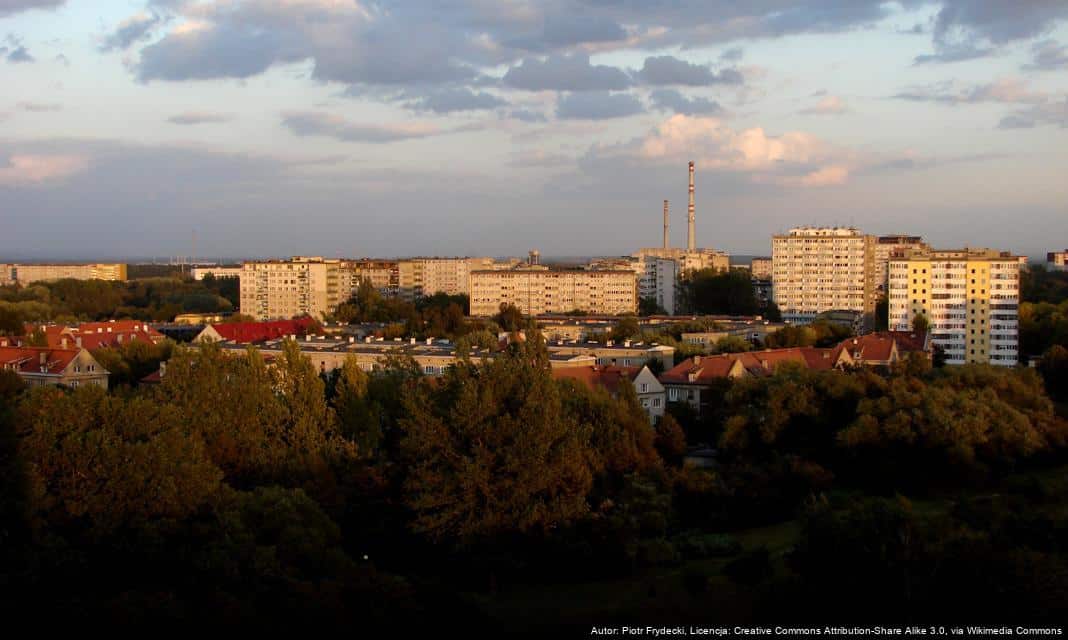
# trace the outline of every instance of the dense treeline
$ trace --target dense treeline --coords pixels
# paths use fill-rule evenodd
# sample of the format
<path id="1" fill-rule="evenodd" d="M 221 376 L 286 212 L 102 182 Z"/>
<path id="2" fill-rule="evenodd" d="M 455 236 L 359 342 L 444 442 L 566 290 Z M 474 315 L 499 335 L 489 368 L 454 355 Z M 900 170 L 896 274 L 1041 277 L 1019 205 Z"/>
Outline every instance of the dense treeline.
<path id="1" fill-rule="evenodd" d="M 480 324 L 467 322 L 466 317 L 469 311 L 469 301 L 466 295 L 451 296 L 440 292 L 431 296 L 418 298 L 414 303 L 395 297 L 383 296 L 369 281 L 364 280 L 349 300 L 341 304 L 333 316 L 334 320 L 346 323 L 389 323 L 391 326 L 385 337 L 446 337 L 452 339 L 482 328 Z"/>
<path id="2" fill-rule="evenodd" d="M 764 306 L 757 300 L 749 273 L 741 269 L 731 269 L 726 271 L 711 269 L 703 269 L 688 274 L 680 280 L 678 306 L 684 314 L 764 315 L 768 319 L 774 321 L 782 320 L 780 312 L 774 303 L 769 301 Z"/>
<path id="3" fill-rule="evenodd" d="M 652 567 L 702 567 L 715 558 L 733 585 L 763 585 L 747 596 L 766 606 L 789 608 L 800 594 L 886 592 L 909 611 L 928 606 L 883 580 L 887 572 L 920 571 L 924 552 L 952 559 L 936 576 L 925 577 L 917 594 L 967 582 L 971 575 L 963 542 L 979 535 L 1005 562 L 995 574 L 1026 594 L 1033 588 L 1021 572 L 1040 560 L 1050 593 L 1064 593 L 1062 519 L 1042 525 L 1043 539 L 1009 529 L 1009 514 L 987 523 L 963 506 L 947 516 L 959 547 L 939 546 L 944 524 L 928 524 L 897 503 L 835 502 L 842 492 L 879 495 L 990 491 L 1033 469 L 1063 462 L 1068 425 L 1056 415 L 1036 372 L 976 366 L 936 370 L 914 357 L 890 372 L 814 372 L 786 367 L 773 377 L 725 383 L 715 410 L 699 421 L 681 411 L 651 427 L 632 388 L 624 384 L 617 396 L 551 378 L 545 347 L 532 336 L 485 364 L 460 363 L 440 379 L 428 380 L 410 358 L 394 356 L 379 371 L 363 372 L 354 361 L 323 377 L 292 342 L 269 366 L 255 350 L 234 358 L 213 345 L 176 349 L 160 386 L 108 393 L 98 389 L 24 388 L 14 374 L 0 371 L 0 494 L 4 499 L 0 546 L 4 605 L 21 614 L 42 607 L 73 620 L 206 620 L 267 626 L 299 619 L 368 624 L 399 617 L 441 626 L 453 618 L 476 624 L 485 604 L 518 585 L 536 588 L 590 580 L 640 580 Z M 790 520 L 804 512 L 802 536 L 788 558 L 743 548 L 733 534 L 742 527 Z M 871 569 L 834 585 L 816 568 L 837 545 L 845 558 Z M 715 467 L 700 470 L 683 465 L 687 441 L 712 443 L 720 451 Z M 901 554 L 881 554 L 863 542 L 894 535 L 902 526 L 921 532 Z M 683 577 L 697 612 L 709 575 L 692 568 Z M 718 599 L 719 613 L 740 615 Z M 1037 484 L 1039 495 L 1060 490 Z M 831 571 L 846 571 L 844 558 Z"/>
<path id="4" fill-rule="evenodd" d="M 181 313 L 204 313 L 229 312 L 236 308 L 239 300 L 239 287 L 237 279 L 216 279 L 209 277 L 201 281 L 184 280 L 172 278 L 152 278 L 122 282 L 71 279 L 37 283 L 25 286 L 16 285 L 0 287 L 0 325 L 16 322 L 71 322 L 129 318 L 138 320 L 169 321 Z"/>

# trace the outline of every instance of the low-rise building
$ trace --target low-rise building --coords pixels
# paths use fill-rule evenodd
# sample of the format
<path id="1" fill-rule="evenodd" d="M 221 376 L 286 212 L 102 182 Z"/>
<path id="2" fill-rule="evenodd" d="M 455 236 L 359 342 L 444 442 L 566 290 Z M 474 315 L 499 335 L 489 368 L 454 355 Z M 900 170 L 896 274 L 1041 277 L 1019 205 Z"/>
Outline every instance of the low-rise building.
<path id="1" fill-rule="evenodd" d="M 89 280 L 123 281 L 127 280 L 127 265 L 120 263 L 89 263 L 87 264 L 19 264 L 11 265 L 15 279 L 20 284 L 24 285 L 36 282 L 66 279 Z"/>
<path id="2" fill-rule="evenodd" d="M 193 342 L 230 342 L 243 345 L 257 343 L 293 336 L 304 336 L 319 323 L 309 317 L 303 317 L 290 320 L 282 320 L 263 322 L 249 322 L 221 323 L 208 325 L 194 338 Z"/>
<path id="3" fill-rule="evenodd" d="M 58 385 L 73 388 L 84 386 L 96 386 L 108 388 L 108 373 L 85 348 L 65 348 L 13 346 L 8 338 L 0 338 L 0 367 L 6 370 L 15 372 L 30 386 Z"/>
<path id="4" fill-rule="evenodd" d="M 133 342 L 143 342 L 149 344 L 158 344 L 167 338 L 145 322 L 130 320 L 111 320 L 104 322 L 91 322 L 74 325 L 26 325 L 24 330 L 26 338 L 19 339 L 25 343 L 32 334 L 39 332 L 43 334 L 48 346 L 55 349 L 80 348 L 91 350 L 118 347 Z"/>
<path id="5" fill-rule="evenodd" d="M 239 264 L 234 266 L 210 266 L 196 267 L 192 268 L 191 273 L 194 280 L 199 281 L 203 280 L 205 276 L 211 275 L 214 279 L 233 278 L 240 278 L 244 268 Z"/>
<path id="6" fill-rule="evenodd" d="M 621 384 L 629 384 L 633 387 L 639 402 L 652 424 L 656 424 L 666 411 L 666 397 L 664 387 L 647 366 L 640 367 L 585 366 L 554 369 L 553 374 L 554 379 L 571 379 L 590 388 L 602 388 L 612 395 L 618 396 Z"/>
<path id="7" fill-rule="evenodd" d="M 596 360 L 596 364 L 603 366 L 632 367 L 641 367 L 656 361 L 661 370 L 670 369 L 674 364 L 675 347 L 652 343 L 624 341 L 618 342 L 608 340 L 604 342 L 587 341 L 583 342 L 571 342 L 559 341 L 546 343 L 549 354 L 556 354 L 578 356 L 593 356 Z"/>

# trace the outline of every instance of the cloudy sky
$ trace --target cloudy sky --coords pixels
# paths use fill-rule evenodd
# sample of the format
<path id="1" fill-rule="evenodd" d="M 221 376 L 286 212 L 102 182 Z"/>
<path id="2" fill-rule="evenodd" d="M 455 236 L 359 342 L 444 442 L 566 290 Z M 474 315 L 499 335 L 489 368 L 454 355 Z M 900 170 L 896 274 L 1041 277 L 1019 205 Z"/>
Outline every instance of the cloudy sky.
<path id="1" fill-rule="evenodd" d="M 1068 0 L 544 0 L 0 0 L 0 263 L 5 259 L 190 254 L 194 233 L 202 256 L 483 254 L 516 256 L 536 247 L 546 255 L 621 254 L 659 243 L 663 199 L 671 200 L 674 244 L 685 244 L 686 161 L 697 162 L 697 244 L 742 253 L 768 253 L 771 234 L 802 224 L 852 224 L 872 233 L 921 233 L 939 246 L 993 246 L 1035 255 L 1068 245 Z"/>

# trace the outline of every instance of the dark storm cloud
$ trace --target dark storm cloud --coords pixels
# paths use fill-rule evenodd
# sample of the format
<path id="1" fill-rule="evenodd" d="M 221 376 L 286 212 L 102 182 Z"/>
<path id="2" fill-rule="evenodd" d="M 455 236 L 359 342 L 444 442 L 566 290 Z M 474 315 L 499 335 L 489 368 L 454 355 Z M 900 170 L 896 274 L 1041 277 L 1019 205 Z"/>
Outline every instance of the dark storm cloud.
<path id="1" fill-rule="evenodd" d="M 31 9 L 50 9 L 58 7 L 64 4 L 66 0 L 0 0 L 0 17 Z"/>
<path id="2" fill-rule="evenodd" d="M 665 111 L 690 115 L 720 115 L 725 111 L 718 102 L 704 97 L 688 97 L 673 89 L 661 89 L 649 93 L 653 108 Z"/>
<path id="3" fill-rule="evenodd" d="M 634 115 L 644 112 L 644 107 L 639 99 L 627 93 L 591 92 L 578 92 L 565 95 L 559 99 L 557 107 L 557 117 L 563 119 L 578 119 L 599 120 L 623 117 Z"/>
<path id="4" fill-rule="evenodd" d="M 666 55 L 649 57 L 645 59 L 642 69 L 638 71 L 637 76 L 645 85 L 657 85 L 707 86 L 717 84 L 742 84 L 745 80 L 739 71 L 729 68 L 716 72 L 704 65 L 690 63 L 671 56 Z"/>
<path id="5" fill-rule="evenodd" d="M 527 58 L 518 65 L 508 70 L 503 79 L 504 84 L 512 88 L 534 91 L 549 90 L 584 91 L 605 91 L 627 89 L 632 82 L 625 72 L 618 68 L 604 65 L 591 65 L 587 54 L 574 54 L 563 56 L 551 56 L 544 60 Z"/>
<path id="6" fill-rule="evenodd" d="M 958 62 L 992 55 L 1005 45 L 1039 36 L 1051 30 L 1058 22 L 1068 19 L 1068 4 L 1062 0 L 1014 0 L 1010 2 L 1003 0 L 943 0 L 935 19 L 932 37 L 935 53 L 916 56 L 916 64 Z"/>
<path id="7" fill-rule="evenodd" d="M 394 126 L 371 124 L 352 123 L 340 117 L 320 112 L 303 111 L 284 112 L 282 124 L 297 136 L 315 136 L 328 137 L 347 142 L 358 142 L 379 144 L 409 139 L 426 137 L 438 133 L 433 128 L 421 125 L 406 124 Z"/>

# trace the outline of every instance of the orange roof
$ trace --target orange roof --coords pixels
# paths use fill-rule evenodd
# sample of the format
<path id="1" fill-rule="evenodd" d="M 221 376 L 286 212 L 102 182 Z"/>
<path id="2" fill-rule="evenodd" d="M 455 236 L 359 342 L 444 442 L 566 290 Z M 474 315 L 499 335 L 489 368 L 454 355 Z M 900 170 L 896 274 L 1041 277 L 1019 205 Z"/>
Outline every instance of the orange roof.
<path id="1" fill-rule="evenodd" d="M 884 332 L 879 332 L 873 335 L 885 336 L 894 339 L 897 344 L 899 354 L 903 355 L 910 352 L 924 352 L 928 351 L 929 344 L 927 339 L 928 335 L 926 332 L 886 331 Z"/>
<path id="2" fill-rule="evenodd" d="M 848 350 L 853 360 L 859 362 L 863 361 L 876 362 L 889 362 L 894 353 L 895 345 L 895 339 L 884 335 L 874 334 L 869 334 L 847 339 L 838 345 Z"/>
<path id="3" fill-rule="evenodd" d="M 315 324 L 315 320 L 309 317 L 292 320 L 283 320 L 264 322 L 246 322 L 214 324 L 210 325 L 224 340 L 239 343 L 254 343 L 304 333 L 307 329 Z"/>
<path id="4" fill-rule="evenodd" d="M 581 383 L 591 390 L 600 387 L 606 389 L 610 394 L 618 393 L 620 382 L 625 379 L 632 382 L 642 369 L 635 367 L 599 366 L 589 366 L 587 367 L 576 367 L 554 368 L 551 372 L 553 378 L 558 380 L 563 379 L 572 379 Z"/>
<path id="5" fill-rule="evenodd" d="M 121 345 L 130 342 L 143 342 L 155 344 L 165 339 L 163 335 L 144 322 L 131 320 L 83 323 L 71 326 L 61 325 L 25 325 L 26 337 L 38 330 L 44 331 L 48 346 L 55 348 L 75 348 L 80 342 L 80 346 L 90 350 Z M 26 342 L 24 337 L 21 342 Z"/>
<path id="6" fill-rule="evenodd" d="M 33 374 L 45 374 L 60 375 L 80 353 L 81 349 L 56 349 L 45 347 L 22 347 L 0 346 L 0 367 L 20 373 Z"/>
<path id="7" fill-rule="evenodd" d="M 808 369 L 820 371 L 834 369 L 841 362 L 842 349 L 838 347 L 828 349 L 812 347 L 796 347 L 779 349 L 723 354 L 712 356 L 699 356 L 697 361 L 693 358 L 689 358 L 664 373 L 660 377 L 661 382 L 681 384 L 698 384 L 707 383 L 711 380 L 728 377 L 737 364 L 746 370 L 751 375 L 771 375 L 779 365 L 789 362 L 796 363 Z M 691 381 L 691 374 L 695 377 Z"/>

